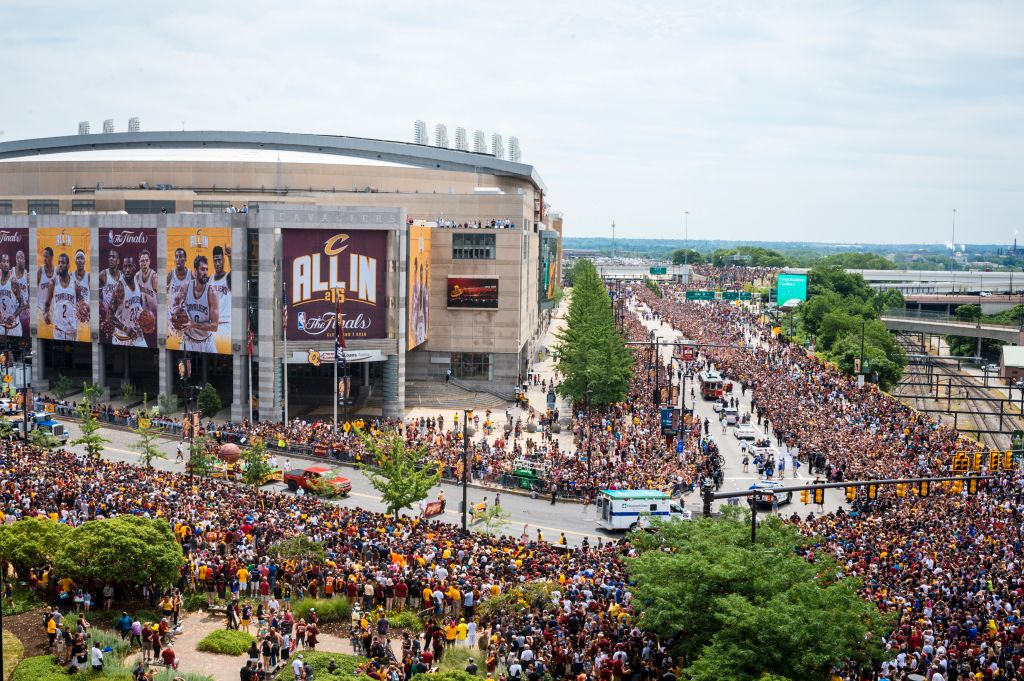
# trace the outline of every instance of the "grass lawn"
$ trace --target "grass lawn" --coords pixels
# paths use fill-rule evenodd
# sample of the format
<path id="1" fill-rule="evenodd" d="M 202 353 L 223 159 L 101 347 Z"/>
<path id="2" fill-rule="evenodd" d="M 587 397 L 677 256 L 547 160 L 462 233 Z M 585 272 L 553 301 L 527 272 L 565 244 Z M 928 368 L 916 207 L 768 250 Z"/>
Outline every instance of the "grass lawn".
<path id="1" fill-rule="evenodd" d="M 4 681 L 10 678 L 14 670 L 24 655 L 24 647 L 19 639 L 11 633 L 5 631 L 2 634 L 3 648 Z"/>

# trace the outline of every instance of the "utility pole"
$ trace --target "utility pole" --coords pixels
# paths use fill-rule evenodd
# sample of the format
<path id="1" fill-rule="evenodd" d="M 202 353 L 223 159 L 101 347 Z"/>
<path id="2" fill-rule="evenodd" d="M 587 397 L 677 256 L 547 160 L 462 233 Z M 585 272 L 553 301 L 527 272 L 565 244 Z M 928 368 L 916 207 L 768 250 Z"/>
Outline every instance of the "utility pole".
<path id="1" fill-rule="evenodd" d="M 463 460 L 462 483 L 462 530 L 467 532 L 468 492 L 469 449 L 469 442 L 468 423 L 469 419 L 472 415 L 472 411 L 463 409 Z"/>

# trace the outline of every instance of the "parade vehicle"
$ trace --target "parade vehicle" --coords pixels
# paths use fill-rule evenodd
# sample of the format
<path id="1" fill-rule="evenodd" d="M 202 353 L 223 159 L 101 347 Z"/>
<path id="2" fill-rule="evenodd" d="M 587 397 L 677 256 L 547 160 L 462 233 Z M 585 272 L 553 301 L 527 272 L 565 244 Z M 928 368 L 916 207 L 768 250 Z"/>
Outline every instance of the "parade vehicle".
<path id="1" fill-rule="evenodd" d="M 58 441 L 59 445 L 64 445 L 68 442 L 69 436 L 63 424 L 53 419 L 51 413 L 44 411 L 29 413 L 27 422 L 29 434 L 38 429 L 47 432 Z M 24 436 L 26 422 L 22 419 L 12 419 L 12 423 L 20 436 Z"/>
<path id="2" fill-rule="evenodd" d="M 289 470 L 283 473 L 283 480 L 290 490 L 294 492 L 301 488 L 310 491 L 315 491 L 310 488 L 323 480 L 327 480 L 337 493 L 348 495 L 352 489 L 352 485 L 349 479 L 341 476 L 327 478 L 332 473 L 331 469 L 319 466 L 311 466 L 306 468 Z"/>
<path id="3" fill-rule="evenodd" d="M 7 398 L 0 398 L 0 414 L 7 415 L 17 414 L 20 413 L 20 409 L 14 400 Z"/>
<path id="4" fill-rule="evenodd" d="M 785 486 L 782 482 L 770 481 L 760 481 L 749 487 L 749 489 L 758 491 L 752 497 L 759 507 L 764 507 L 771 508 L 776 497 L 780 506 L 791 502 L 793 495 L 792 491 L 776 493 L 772 491 Z"/>
<path id="5" fill-rule="evenodd" d="M 736 425 L 739 420 L 739 410 L 735 407 L 726 407 L 722 412 L 727 424 L 730 425 Z"/>
<path id="6" fill-rule="evenodd" d="M 702 398 L 706 400 L 715 400 L 723 396 L 723 381 L 721 375 L 715 371 L 708 370 L 699 373 L 698 377 L 698 381 Z"/>
<path id="7" fill-rule="evenodd" d="M 598 526 L 604 529 L 614 531 L 633 530 L 650 526 L 651 519 L 671 520 L 692 520 L 692 514 L 675 501 L 667 494 L 659 490 L 601 490 L 596 500 L 596 505 L 599 518 Z"/>
<path id="8" fill-rule="evenodd" d="M 748 423 L 738 424 L 733 433 L 737 440 L 756 440 L 759 434 L 758 430 L 753 426 Z"/>

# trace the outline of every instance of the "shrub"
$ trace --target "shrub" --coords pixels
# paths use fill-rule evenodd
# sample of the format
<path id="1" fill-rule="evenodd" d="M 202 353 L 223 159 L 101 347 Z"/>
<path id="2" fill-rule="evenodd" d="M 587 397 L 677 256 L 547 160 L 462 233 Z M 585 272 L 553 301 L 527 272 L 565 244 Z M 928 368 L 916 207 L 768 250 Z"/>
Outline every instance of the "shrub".
<path id="1" fill-rule="evenodd" d="M 208 607 L 208 602 L 205 594 L 196 593 L 187 595 L 184 597 L 182 605 L 183 609 L 187 612 L 193 612 L 204 609 Z"/>
<path id="2" fill-rule="evenodd" d="M 5 678 L 9 677 L 12 672 L 24 655 L 24 646 L 16 636 L 8 631 L 2 632 L 3 650 L 3 663 L 5 671 Z"/>
<path id="3" fill-rule="evenodd" d="M 71 379 L 63 374 L 59 374 L 54 383 L 53 390 L 58 399 L 64 399 L 69 393 L 72 386 L 72 382 Z"/>
<path id="4" fill-rule="evenodd" d="M 420 681 L 473 681 L 479 677 L 468 674 L 463 670 L 450 670 L 427 674 L 418 674 L 412 677 L 413 681 L 419 680 Z M 446 653 L 446 657 L 451 653 Z"/>
<path id="5" fill-rule="evenodd" d="M 255 639 L 251 634 L 235 630 L 216 630 L 200 640 L 196 647 L 199 651 L 232 656 L 239 656 L 246 652 Z"/>
<path id="6" fill-rule="evenodd" d="M 90 632 L 92 640 L 96 642 L 101 650 L 111 647 L 111 652 L 106 653 L 107 660 L 114 659 L 123 659 L 130 651 L 130 647 L 127 641 L 123 640 L 120 635 L 113 632 L 93 627 Z"/>
<path id="7" fill-rule="evenodd" d="M 368 662 L 366 658 L 347 654 L 314 651 L 310 652 L 302 652 L 304 660 L 314 668 L 314 678 L 318 680 L 323 679 L 329 679 L 333 681 L 356 681 L 360 679 L 364 681 L 369 677 L 357 673 L 357 667 Z M 292 681 L 293 677 L 290 665 L 286 665 L 274 678 L 274 681 Z M 333 658 L 339 668 L 332 674 L 328 673 L 327 668 Z"/>
<path id="8" fill-rule="evenodd" d="M 487 674 L 479 656 L 480 651 L 475 649 L 457 645 L 447 649 L 438 664 L 439 673 L 430 677 L 434 681 L 434 677 L 446 674 L 460 674 L 460 677 L 453 677 L 448 681 L 462 681 L 466 678 L 474 678 L 464 670 L 471 656 L 478 662 L 478 675 Z"/>
<path id="9" fill-rule="evenodd" d="M 216 390 L 211 384 L 207 383 L 200 391 L 197 398 L 197 404 L 204 418 L 213 418 L 222 408 L 222 401 Z"/>
<path id="10" fill-rule="evenodd" d="M 307 597 L 293 605 L 293 612 L 296 619 L 309 617 L 310 609 L 315 608 L 319 621 L 323 623 L 332 622 L 348 622 L 351 615 L 351 605 L 346 597 L 337 597 L 330 599 L 312 599 Z"/>
<path id="11" fill-rule="evenodd" d="M 406 609 L 405 611 L 388 613 L 387 618 L 392 629 L 403 630 L 413 633 L 418 633 L 423 631 L 424 626 L 422 621 L 418 615 L 414 612 Z"/>

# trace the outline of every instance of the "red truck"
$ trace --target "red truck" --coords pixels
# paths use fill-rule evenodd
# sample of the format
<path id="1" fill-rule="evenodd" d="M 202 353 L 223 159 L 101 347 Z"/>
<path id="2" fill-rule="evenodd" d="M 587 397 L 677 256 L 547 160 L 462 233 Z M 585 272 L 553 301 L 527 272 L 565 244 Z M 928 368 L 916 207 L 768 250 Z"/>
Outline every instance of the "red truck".
<path id="1" fill-rule="evenodd" d="M 347 495 L 351 492 L 352 484 L 348 478 L 337 476 L 329 479 L 326 477 L 332 473 L 331 469 L 319 466 L 310 467 L 285 471 L 283 478 L 289 489 L 294 492 L 301 488 L 311 492 L 310 483 L 317 484 L 313 481 L 328 481 L 336 493 Z"/>

